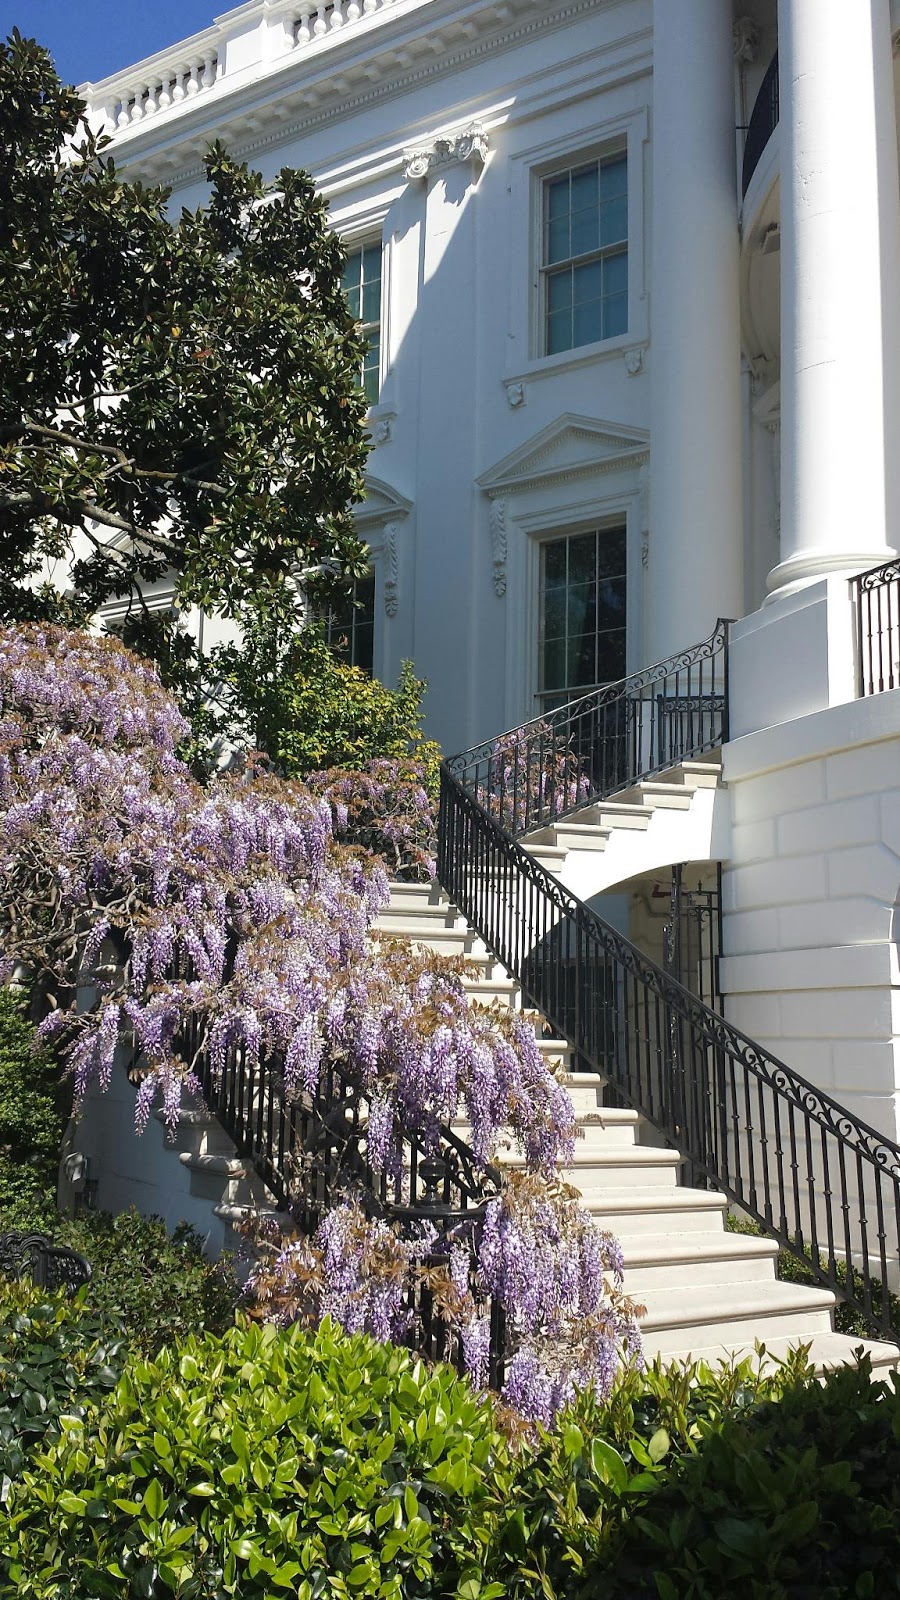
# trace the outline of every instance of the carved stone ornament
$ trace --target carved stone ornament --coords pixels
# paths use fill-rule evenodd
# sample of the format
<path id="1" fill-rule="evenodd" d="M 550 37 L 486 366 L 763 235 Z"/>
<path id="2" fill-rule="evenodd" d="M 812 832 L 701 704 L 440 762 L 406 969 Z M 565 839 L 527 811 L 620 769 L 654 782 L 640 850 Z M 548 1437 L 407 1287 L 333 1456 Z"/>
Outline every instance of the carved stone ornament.
<path id="1" fill-rule="evenodd" d="M 507 383 L 506 388 L 507 399 L 509 406 L 514 409 L 520 407 L 526 403 L 525 383 L 519 381 Z"/>
<path id="2" fill-rule="evenodd" d="M 733 48 L 735 61 L 742 64 L 750 64 L 754 62 L 757 56 L 759 37 L 759 30 L 753 19 L 747 16 L 736 18 L 733 24 Z"/>
<path id="3" fill-rule="evenodd" d="M 633 347 L 624 351 L 623 354 L 624 365 L 629 376 L 634 376 L 641 372 L 643 365 L 643 351 L 641 347 Z"/>
<path id="4" fill-rule="evenodd" d="M 373 446 L 375 446 L 389 442 L 392 436 L 392 417 L 386 416 L 374 422 L 370 435 Z"/>
<path id="5" fill-rule="evenodd" d="M 493 573 L 493 584 L 496 595 L 500 598 L 504 597 L 506 592 L 506 563 L 507 553 L 506 500 L 498 497 L 490 502 L 490 533 L 492 549 Z"/>
<path id="6" fill-rule="evenodd" d="M 398 546 L 399 524 L 391 521 L 384 527 L 382 556 L 384 579 L 383 585 L 385 613 L 389 617 L 396 616 L 398 608 Z"/>
<path id="7" fill-rule="evenodd" d="M 430 173 L 460 163 L 468 163 L 477 168 L 482 168 L 489 148 L 488 136 L 477 122 L 464 132 L 455 136 L 437 138 L 430 146 L 404 153 L 403 162 L 404 175 L 409 182 L 427 178 Z"/>

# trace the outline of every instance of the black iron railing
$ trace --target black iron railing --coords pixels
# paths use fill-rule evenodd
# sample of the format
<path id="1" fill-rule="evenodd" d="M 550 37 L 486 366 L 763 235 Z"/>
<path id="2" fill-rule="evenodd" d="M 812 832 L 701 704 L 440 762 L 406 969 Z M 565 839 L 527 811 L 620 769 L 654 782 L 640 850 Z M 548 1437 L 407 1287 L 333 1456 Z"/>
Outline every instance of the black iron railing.
<path id="1" fill-rule="evenodd" d="M 860 696 L 868 696 L 900 686 L 900 560 L 894 559 L 886 564 L 862 573 L 850 581 L 855 594 L 857 629 L 858 690 Z"/>
<path id="2" fill-rule="evenodd" d="M 511 834 L 527 833 L 688 760 L 717 749 L 727 738 L 727 621 L 720 620 L 709 639 L 623 680 L 592 691 L 521 726 L 450 759 L 451 775 Z"/>
<path id="3" fill-rule="evenodd" d="M 780 119 L 778 55 L 777 51 L 763 78 L 746 131 L 742 168 L 742 198 L 746 194 L 753 176 L 768 143 Z"/>
<path id="4" fill-rule="evenodd" d="M 476 1232 L 486 1204 L 499 1191 L 501 1180 L 496 1168 L 479 1166 L 472 1149 L 447 1126 L 441 1127 L 438 1152 L 427 1151 L 416 1138 L 406 1135 L 396 1176 L 373 1168 L 367 1154 L 368 1101 L 345 1069 L 334 1062 L 323 1065 L 315 1093 L 286 1094 L 282 1059 L 263 1053 L 253 1060 L 240 1042 L 228 1047 L 221 1070 L 203 1046 L 203 1020 L 197 1017 L 184 1031 L 180 1043 L 184 1059 L 193 1063 L 206 1103 L 234 1143 L 238 1154 L 250 1162 L 275 1203 L 289 1213 L 302 1235 L 311 1236 L 325 1216 L 343 1198 L 352 1196 L 369 1216 L 387 1220 L 403 1238 L 424 1222 L 436 1226 L 439 1236 L 426 1265 L 436 1266 L 447 1261 L 451 1244 L 465 1244 L 470 1248 L 472 1296 L 491 1313 L 489 1373 L 492 1386 L 500 1388 L 503 1373 L 505 1328 L 502 1306 L 493 1302 L 488 1308 L 475 1276 Z M 462 1370 L 462 1355 L 458 1335 L 439 1313 L 427 1288 L 418 1288 L 409 1306 L 413 1316 L 408 1343 L 427 1358 L 449 1361 Z"/>
<path id="5" fill-rule="evenodd" d="M 445 764 L 442 769 L 438 872 L 440 883 L 536 1008 L 573 1047 L 587 1069 L 603 1075 L 625 1102 L 642 1113 L 685 1156 L 694 1180 L 720 1190 L 807 1265 L 814 1277 L 857 1308 L 872 1331 L 900 1338 L 886 1286 L 898 1285 L 900 1221 L 900 1149 L 740 1032 L 651 961 L 560 884 L 499 823 Z"/>

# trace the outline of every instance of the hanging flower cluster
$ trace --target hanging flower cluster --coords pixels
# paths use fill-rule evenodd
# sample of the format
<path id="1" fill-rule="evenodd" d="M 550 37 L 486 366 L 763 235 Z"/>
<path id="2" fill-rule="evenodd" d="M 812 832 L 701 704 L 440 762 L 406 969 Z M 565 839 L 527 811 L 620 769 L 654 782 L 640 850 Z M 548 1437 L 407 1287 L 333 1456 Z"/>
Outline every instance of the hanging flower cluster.
<path id="1" fill-rule="evenodd" d="M 578 753 L 570 747 L 565 735 L 557 732 L 549 722 L 538 722 L 502 735 L 492 742 L 487 760 L 486 782 L 478 794 L 482 803 L 507 831 L 515 835 L 530 827 L 537 827 L 551 822 L 586 799 L 591 789 L 590 778 Z"/>
<path id="2" fill-rule="evenodd" d="M 360 847 L 383 859 L 392 877 L 404 881 L 429 882 L 434 874 L 436 850 L 436 821 L 434 804 L 427 790 L 427 774 L 423 764 L 413 759 L 380 759 L 367 762 L 360 771 L 351 772 L 336 768 L 311 774 L 304 780 L 309 791 L 330 804 L 334 836 L 342 842 Z"/>
<path id="3" fill-rule="evenodd" d="M 397 849 L 392 865 L 424 870 L 412 846 L 418 825 L 434 828 L 426 795 L 412 782 L 401 793 L 389 771 L 325 776 L 310 786 L 250 772 L 198 785 L 177 753 L 188 727 L 151 671 L 116 643 L 52 627 L 0 628 L 0 929 L 4 975 L 28 977 L 45 1001 L 44 1035 L 54 1035 L 80 1098 L 91 1083 L 107 1086 L 118 1061 L 141 1063 L 135 1117 L 142 1128 L 158 1098 L 172 1127 L 185 1092 L 198 1093 L 201 1060 L 219 1074 L 237 1046 L 251 1067 L 263 1054 L 280 1062 L 284 1095 L 316 1103 L 326 1069 L 338 1070 L 362 1109 L 366 1166 L 402 1185 L 411 1137 L 424 1153 L 439 1151 L 446 1124 L 465 1114 L 475 1166 L 488 1166 L 501 1136 L 511 1136 L 523 1154 L 532 1187 L 513 1186 L 486 1211 L 474 1278 L 456 1262 L 456 1320 L 471 1372 L 481 1382 L 487 1357 L 483 1302 L 492 1297 L 507 1307 L 517 1347 L 509 1375 L 529 1416 L 545 1415 L 551 1400 L 527 1401 L 542 1381 L 557 1399 L 578 1382 L 604 1383 L 606 1367 L 633 1339 L 600 1289 L 610 1253 L 577 1203 L 548 1198 L 547 1181 L 572 1154 L 576 1122 L 569 1097 L 544 1064 L 531 1023 L 509 1010 L 470 1006 L 459 961 L 421 954 L 376 933 L 372 925 L 390 895 L 383 857 L 339 842 L 342 831 L 364 841 L 374 830 L 382 792 L 388 813 L 380 825 Z M 409 1313 L 409 1286 L 430 1241 L 400 1239 L 393 1225 L 350 1204 L 332 1210 L 314 1240 L 283 1247 L 275 1304 L 280 1318 L 290 1319 L 290 1283 L 299 1309 L 312 1297 L 317 1311 L 383 1338 L 401 1336 Z M 579 1325 L 576 1365 L 560 1353 Z M 556 1298 L 533 1305 L 538 1277 Z M 527 1362 L 544 1359 L 544 1379 L 525 1375 Z"/>

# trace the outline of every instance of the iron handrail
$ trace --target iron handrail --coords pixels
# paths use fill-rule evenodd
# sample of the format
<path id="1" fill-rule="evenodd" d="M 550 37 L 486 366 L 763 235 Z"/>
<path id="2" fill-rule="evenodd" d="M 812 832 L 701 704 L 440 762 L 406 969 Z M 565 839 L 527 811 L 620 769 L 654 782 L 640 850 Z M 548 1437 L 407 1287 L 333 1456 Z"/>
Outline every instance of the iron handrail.
<path id="1" fill-rule="evenodd" d="M 690 759 L 695 759 L 720 747 L 728 738 L 728 621 L 720 618 L 710 638 L 617 682 L 599 688 L 451 758 L 447 765 L 454 778 L 513 835 L 534 831 Z"/>
<path id="2" fill-rule="evenodd" d="M 857 636 L 858 694 L 862 698 L 900 686 L 900 557 L 854 576 L 850 581 L 855 600 Z"/>
<path id="3" fill-rule="evenodd" d="M 814 1278 L 855 1307 L 871 1330 L 900 1341 L 900 1318 L 894 1318 L 888 1286 L 896 1286 L 900 1264 L 900 1147 L 760 1046 L 679 984 L 555 879 L 463 786 L 444 762 L 441 772 L 438 878 L 447 893 L 533 1004 L 568 1042 L 586 1068 L 601 1075 L 687 1159 L 696 1178 L 719 1190 L 808 1267 Z"/>
<path id="4" fill-rule="evenodd" d="M 505 1319 L 499 1302 L 487 1302 L 477 1281 L 474 1230 L 488 1202 L 501 1190 L 502 1178 L 498 1168 L 478 1162 L 473 1149 L 446 1124 L 439 1126 L 437 1158 L 414 1133 L 404 1134 L 402 1159 L 393 1171 L 374 1170 L 367 1151 L 368 1101 L 348 1070 L 338 1060 L 324 1063 L 316 1090 L 293 1096 L 286 1094 L 282 1057 L 277 1053 L 250 1055 L 239 1041 L 227 1046 L 223 1063 L 214 1062 L 203 1040 L 203 1018 L 194 1016 L 184 1027 L 179 1043 L 183 1058 L 192 1062 L 207 1105 L 235 1145 L 238 1155 L 248 1160 L 277 1205 L 290 1213 L 301 1233 L 310 1238 L 327 1213 L 345 1196 L 352 1196 L 368 1215 L 394 1223 L 402 1234 L 417 1223 L 433 1223 L 447 1236 L 430 1258 L 433 1266 L 451 1238 L 470 1247 L 472 1293 L 490 1314 L 489 1380 L 493 1388 L 501 1387 L 505 1360 Z M 422 1355 L 464 1366 L 460 1337 L 439 1313 L 428 1290 L 420 1287 L 410 1300 L 411 1324 L 409 1343 Z"/>

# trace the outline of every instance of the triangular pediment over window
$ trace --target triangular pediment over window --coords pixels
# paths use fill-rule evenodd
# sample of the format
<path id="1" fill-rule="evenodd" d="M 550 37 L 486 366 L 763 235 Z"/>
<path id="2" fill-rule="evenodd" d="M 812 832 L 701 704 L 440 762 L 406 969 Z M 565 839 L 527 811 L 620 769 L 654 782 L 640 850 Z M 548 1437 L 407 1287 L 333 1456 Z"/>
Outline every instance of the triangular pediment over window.
<path id="1" fill-rule="evenodd" d="M 479 486 L 492 497 L 542 485 L 641 465 L 649 455 L 649 434 L 644 430 L 574 414 L 565 414 L 502 459 L 477 479 Z"/>
<path id="2" fill-rule="evenodd" d="M 365 481 L 365 499 L 354 508 L 357 527 L 360 532 L 377 529 L 392 521 L 405 518 L 412 509 L 412 502 L 383 481 L 368 474 Z"/>

